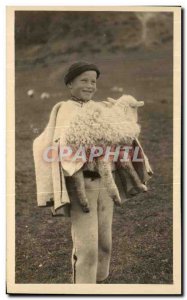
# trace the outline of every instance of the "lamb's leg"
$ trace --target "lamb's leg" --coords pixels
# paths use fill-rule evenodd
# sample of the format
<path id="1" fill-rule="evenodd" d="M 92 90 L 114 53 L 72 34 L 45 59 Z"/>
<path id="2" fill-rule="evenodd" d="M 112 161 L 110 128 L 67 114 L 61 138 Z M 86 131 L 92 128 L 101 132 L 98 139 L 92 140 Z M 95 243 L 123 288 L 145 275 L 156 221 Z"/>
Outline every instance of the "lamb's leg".
<path id="1" fill-rule="evenodd" d="M 121 166 L 121 168 L 119 168 L 119 173 L 123 181 L 124 180 L 126 176 L 130 176 L 131 180 L 134 182 L 135 186 L 131 188 L 128 192 L 128 194 L 132 195 L 136 194 L 136 188 L 138 192 L 145 192 L 147 191 L 147 187 L 142 183 L 138 175 L 133 166 L 131 161 L 128 161 L 124 162 L 120 162 Z"/>
<path id="2" fill-rule="evenodd" d="M 112 173 L 112 167 L 111 163 L 102 159 L 96 159 L 96 163 L 97 169 L 105 185 L 108 190 L 110 196 L 113 200 L 116 205 L 119 206 L 121 205 L 121 201 L 118 189 L 115 183 Z"/>
<path id="3" fill-rule="evenodd" d="M 83 212 L 88 212 L 90 211 L 89 207 L 89 203 L 87 197 L 86 198 L 85 185 L 84 178 L 82 170 L 79 170 L 79 171 L 73 174 L 72 177 L 73 182 L 75 187 L 76 192 L 82 208 Z"/>

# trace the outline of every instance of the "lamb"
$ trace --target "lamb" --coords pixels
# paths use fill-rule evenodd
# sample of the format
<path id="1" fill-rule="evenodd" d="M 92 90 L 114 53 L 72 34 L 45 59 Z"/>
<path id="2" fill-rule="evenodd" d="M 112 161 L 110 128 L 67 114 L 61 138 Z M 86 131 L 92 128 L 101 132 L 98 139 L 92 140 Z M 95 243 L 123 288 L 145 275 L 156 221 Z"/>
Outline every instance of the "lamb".
<path id="1" fill-rule="evenodd" d="M 138 120 L 137 108 L 140 107 L 144 106 L 144 102 L 142 101 L 138 101 L 133 97 L 129 95 L 123 95 L 122 97 L 117 100 L 111 99 L 113 98 L 108 98 L 108 102 L 104 101 L 106 105 L 110 107 L 114 105 L 120 109 L 125 113 L 125 119 L 129 121 L 131 125 L 135 128 Z M 148 190 L 147 189 L 146 185 L 142 184 L 132 164 L 131 160 L 123 162 L 122 161 L 118 161 L 118 172 L 122 180 L 122 182 L 125 182 L 125 179 L 127 175 L 131 177 L 131 178 L 134 182 L 136 186 L 136 188 L 134 187 L 128 191 L 129 196 L 130 195 L 134 195 L 139 191 L 145 192 Z"/>
<path id="2" fill-rule="evenodd" d="M 69 127 L 66 132 L 66 139 L 67 145 L 72 145 L 74 148 L 83 145 L 86 149 L 90 149 L 94 145 L 102 145 L 105 147 L 108 145 L 121 145 L 119 144 L 131 145 L 134 139 L 138 137 L 140 133 L 140 127 L 137 121 L 137 108 L 144 105 L 144 101 L 138 101 L 130 95 L 124 95 L 116 100 L 108 97 L 108 101 L 98 102 L 91 102 L 86 104 L 81 111 L 71 122 Z M 101 177 L 102 177 L 111 197 L 116 205 L 121 205 L 121 201 L 118 189 L 115 183 L 112 173 L 112 162 L 104 159 L 102 155 L 91 162 L 87 161 L 87 166 L 89 170 L 97 171 Z M 89 212 L 89 204 L 86 196 L 84 182 L 83 172 L 81 168 L 79 171 L 72 175 L 80 203 L 84 212 Z M 118 162 L 120 176 L 124 181 L 127 174 L 131 177 L 140 191 L 145 191 L 147 190 L 146 186 L 142 183 L 133 167 L 131 160 L 123 162 Z"/>

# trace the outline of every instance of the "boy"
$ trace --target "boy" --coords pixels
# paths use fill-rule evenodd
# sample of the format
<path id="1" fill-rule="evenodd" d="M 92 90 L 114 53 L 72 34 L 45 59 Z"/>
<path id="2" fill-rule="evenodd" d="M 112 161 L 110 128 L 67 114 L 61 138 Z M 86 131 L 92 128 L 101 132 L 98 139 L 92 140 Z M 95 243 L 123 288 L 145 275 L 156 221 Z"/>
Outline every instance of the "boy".
<path id="1" fill-rule="evenodd" d="M 83 163 L 81 162 L 62 161 L 62 166 L 66 181 L 66 185 L 70 199 L 71 205 L 70 216 L 71 214 L 73 249 L 72 257 L 73 275 L 73 283 L 94 283 L 102 281 L 106 279 L 109 273 L 109 268 L 111 252 L 112 232 L 113 201 L 108 195 L 107 191 L 98 173 L 90 171 L 86 171 L 86 167 L 83 167 Z M 69 90 L 71 95 L 71 100 L 67 101 L 59 110 L 57 117 L 57 127 L 60 128 L 61 133 L 57 130 L 55 133 L 55 138 L 59 138 L 59 134 L 63 136 L 62 132 L 66 130 L 66 127 L 77 111 L 81 109 L 87 102 L 91 101 L 96 91 L 96 82 L 100 74 L 99 69 L 95 65 L 82 62 L 79 62 L 72 65 L 67 72 L 64 79 L 65 83 Z M 90 207 L 90 213 L 84 213 L 75 194 L 71 177 L 74 173 L 80 169 L 82 166 L 85 182 L 86 193 Z"/>
<path id="2" fill-rule="evenodd" d="M 86 166 L 82 160 L 77 160 L 73 161 L 69 158 L 59 161 L 55 161 L 50 164 L 46 162 L 46 152 L 51 146 L 53 148 L 66 145 L 65 134 L 66 130 L 74 116 L 92 99 L 96 91 L 96 82 L 100 75 L 100 71 L 96 65 L 83 62 L 77 62 L 69 68 L 64 78 L 65 83 L 70 92 L 70 98 L 67 102 L 62 101 L 54 106 L 51 113 L 48 125 L 40 136 L 35 139 L 33 147 L 37 188 L 37 196 L 38 206 L 45 206 L 52 203 L 48 200 L 53 198 L 54 214 L 58 214 L 61 209 L 67 216 L 70 211 L 71 225 L 71 231 L 73 243 L 72 259 L 73 275 L 73 283 L 92 283 L 101 282 L 108 278 L 111 253 L 112 241 L 112 231 L 113 203 L 104 184 L 102 179 L 97 172 L 87 170 Z M 71 177 L 75 173 L 83 167 L 86 195 L 89 202 L 90 209 L 90 213 L 84 213 L 82 209 L 75 192 L 74 182 Z M 149 178 L 152 171 L 142 148 L 142 152 L 145 158 L 145 162 L 137 164 L 137 172 L 140 177 L 142 182 L 146 182 Z M 115 171 L 115 165 L 113 161 L 112 170 Z M 126 183 L 132 185 L 127 177 Z M 139 142 L 135 141 L 137 145 L 141 148 Z M 115 175 L 116 181 L 118 177 L 117 171 Z M 44 161 L 40 158 L 45 156 Z"/>

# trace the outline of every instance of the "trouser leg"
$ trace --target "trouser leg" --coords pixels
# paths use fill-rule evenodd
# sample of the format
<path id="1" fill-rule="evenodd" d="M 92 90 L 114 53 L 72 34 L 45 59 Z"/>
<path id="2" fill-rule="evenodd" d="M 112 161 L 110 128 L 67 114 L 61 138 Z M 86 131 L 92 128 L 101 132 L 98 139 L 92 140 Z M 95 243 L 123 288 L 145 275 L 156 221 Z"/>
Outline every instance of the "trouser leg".
<path id="1" fill-rule="evenodd" d="M 98 258 L 97 277 L 97 281 L 102 281 L 108 277 L 109 273 L 110 262 L 112 247 L 112 230 L 113 208 L 113 202 L 111 198 L 108 193 L 108 192 L 103 183 L 101 179 L 99 198 L 98 201 Z"/>
<path id="2" fill-rule="evenodd" d="M 85 183 L 86 193 L 90 206 L 90 212 L 88 213 L 83 212 L 75 193 L 72 191 L 70 191 L 71 210 L 72 234 L 73 245 L 72 262 L 73 271 L 74 279 L 74 283 L 96 283 L 97 264 L 98 256 L 98 228 L 97 207 L 97 203 L 99 192 L 100 179 L 96 179 L 93 181 L 89 178 L 85 178 Z"/>

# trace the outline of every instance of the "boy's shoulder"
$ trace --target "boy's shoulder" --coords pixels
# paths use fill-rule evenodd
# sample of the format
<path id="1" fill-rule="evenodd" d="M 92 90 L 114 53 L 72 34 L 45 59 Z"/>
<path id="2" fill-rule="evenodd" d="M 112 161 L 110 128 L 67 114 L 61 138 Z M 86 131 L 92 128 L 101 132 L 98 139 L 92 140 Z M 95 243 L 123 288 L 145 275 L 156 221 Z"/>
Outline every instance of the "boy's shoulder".
<path id="1" fill-rule="evenodd" d="M 76 102 L 70 99 L 66 99 L 68 100 L 63 100 L 57 103 L 56 105 L 58 105 L 60 109 L 63 108 L 76 105 Z"/>
<path id="2" fill-rule="evenodd" d="M 64 100 L 57 103 L 56 104 L 53 108 L 52 111 L 56 110 L 58 113 L 58 115 L 63 113 L 64 115 L 64 113 L 71 114 L 72 111 L 78 107 L 76 106 L 80 106 L 79 105 L 77 102 L 70 99 L 66 100 Z"/>
<path id="3" fill-rule="evenodd" d="M 66 100 L 62 100 L 56 103 L 52 108 L 52 110 L 59 109 L 62 107 L 69 105 L 72 101 L 68 99 Z"/>

